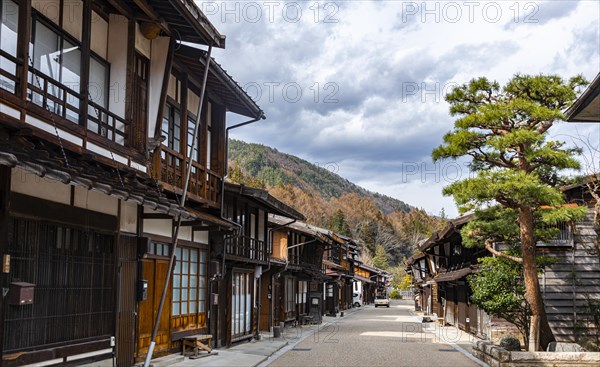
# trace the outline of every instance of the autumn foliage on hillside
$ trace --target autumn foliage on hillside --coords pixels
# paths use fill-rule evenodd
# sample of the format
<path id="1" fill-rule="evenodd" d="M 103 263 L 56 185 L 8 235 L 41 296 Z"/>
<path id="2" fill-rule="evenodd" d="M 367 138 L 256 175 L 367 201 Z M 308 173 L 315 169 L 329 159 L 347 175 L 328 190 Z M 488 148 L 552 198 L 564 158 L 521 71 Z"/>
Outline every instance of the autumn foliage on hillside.
<path id="1" fill-rule="evenodd" d="M 229 179 L 234 182 L 268 190 L 273 196 L 304 214 L 307 222 L 351 237 L 359 241 L 362 247 L 362 260 L 370 265 L 376 256 L 376 247 L 384 248 L 387 258 L 388 266 L 395 266 L 412 253 L 420 241 L 428 237 L 442 226 L 443 219 L 429 215 L 423 210 L 412 207 L 396 199 L 370 192 L 327 170 L 321 169 L 298 158 L 261 145 L 233 141 L 229 174 Z M 302 174 L 307 170 L 311 174 Z"/>

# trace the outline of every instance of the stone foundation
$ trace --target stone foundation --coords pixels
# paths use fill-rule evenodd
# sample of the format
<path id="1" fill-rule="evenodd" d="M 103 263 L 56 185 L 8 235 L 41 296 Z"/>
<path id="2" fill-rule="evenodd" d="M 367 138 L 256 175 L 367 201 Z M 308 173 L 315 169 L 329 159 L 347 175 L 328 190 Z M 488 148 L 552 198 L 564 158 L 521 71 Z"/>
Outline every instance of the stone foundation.
<path id="1" fill-rule="evenodd" d="M 473 352 L 474 356 L 492 367 L 513 367 L 536 366 L 550 367 L 567 366 L 600 366 L 600 353 L 596 352 L 510 352 L 488 341 L 476 341 L 473 345 Z"/>

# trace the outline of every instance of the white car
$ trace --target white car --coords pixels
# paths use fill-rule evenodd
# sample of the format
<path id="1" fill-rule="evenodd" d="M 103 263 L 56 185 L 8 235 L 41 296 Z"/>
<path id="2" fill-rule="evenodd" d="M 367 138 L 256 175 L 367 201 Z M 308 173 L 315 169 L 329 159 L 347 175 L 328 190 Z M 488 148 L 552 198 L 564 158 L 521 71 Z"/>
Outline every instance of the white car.
<path id="1" fill-rule="evenodd" d="M 354 294 L 353 292 L 353 306 L 356 307 L 361 307 L 362 303 L 362 298 L 360 293 L 355 292 Z"/>
<path id="2" fill-rule="evenodd" d="M 390 307 L 390 298 L 385 295 L 377 295 L 374 302 L 375 307 L 382 306 Z"/>

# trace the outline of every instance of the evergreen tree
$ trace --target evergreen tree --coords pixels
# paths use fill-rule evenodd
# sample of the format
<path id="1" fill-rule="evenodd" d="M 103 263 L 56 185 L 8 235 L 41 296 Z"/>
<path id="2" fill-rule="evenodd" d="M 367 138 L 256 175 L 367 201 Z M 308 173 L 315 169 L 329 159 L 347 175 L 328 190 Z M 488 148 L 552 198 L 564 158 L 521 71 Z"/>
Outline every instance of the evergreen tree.
<path id="1" fill-rule="evenodd" d="M 385 249 L 382 245 L 378 244 L 376 247 L 375 255 L 372 260 L 373 266 L 383 270 L 387 270 L 389 267 L 389 260 L 388 255 Z"/>
<path id="2" fill-rule="evenodd" d="M 337 233 L 347 236 L 351 235 L 349 227 L 345 219 L 345 215 L 341 209 L 337 209 L 333 215 L 329 219 L 329 229 Z"/>
<path id="3" fill-rule="evenodd" d="M 538 235 L 536 221 L 551 224 L 565 220 L 571 220 L 582 214 L 580 210 L 562 207 L 564 199 L 559 187 L 558 175 L 562 169 L 576 169 L 580 166 L 575 158 L 576 150 L 566 148 L 562 142 L 548 140 L 547 132 L 556 121 L 564 120 L 563 110 L 572 104 L 576 97 L 576 89 L 587 82 L 580 77 L 575 77 L 566 82 L 556 75 L 515 75 L 502 89 L 498 83 L 484 78 L 475 79 L 452 90 L 445 98 L 450 104 L 450 114 L 458 117 L 451 132 L 445 135 L 444 144 L 435 149 L 432 154 L 434 161 L 450 158 L 469 157 L 471 161 L 471 170 L 477 175 L 451 184 L 444 189 L 444 194 L 453 196 L 461 212 L 476 210 L 476 220 L 469 224 L 468 235 L 476 239 L 477 244 L 493 252 L 496 239 L 489 229 L 493 227 L 501 231 L 503 236 L 514 236 L 518 238 L 521 257 L 504 256 L 522 263 L 525 287 L 525 298 L 531 311 L 530 350 L 544 349 L 554 338 L 547 319 L 540 291 L 536 261 L 536 244 Z M 515 218 L 516 225 L 509 225 L 511 217 Z M 509 224 L 505 229 L 499 223 Z"/>

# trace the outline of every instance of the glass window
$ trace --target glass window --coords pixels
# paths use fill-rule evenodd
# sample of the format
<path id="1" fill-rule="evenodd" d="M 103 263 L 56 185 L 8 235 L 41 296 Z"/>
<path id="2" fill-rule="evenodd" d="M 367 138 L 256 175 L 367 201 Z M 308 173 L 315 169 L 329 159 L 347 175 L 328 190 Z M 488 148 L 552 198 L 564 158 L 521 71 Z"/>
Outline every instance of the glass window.
<path id="1" fill-rule="evenodd" d="M 4 52 L 11 56 L 16 57 L 18 24 L 18 5 L 12 1 L 7 0 L 1 2 L 0 13 L 1 20 L 0 31 L 0 49 Z M 16 64 L 2 55 L 0 58 L 0 68 L 8 72 L 13 75 L 16 75 Z M 15 82 L 0 75 L 0 87 L 12 93 L 15 93 Z"/>
<path id="2" fill-rule="evenodd" d="M 89 100 L 103 108 L 107 108 L 108 106 L 107 102 L 108 98 L 108 78 L 109 68 L 107 63 L 96 58 L 92 57 L 90 61 L 90 70 L 89 93 Z"/>
<path id="3" fill-rule="evenodd" d="M 231 332 L 233 337 L 239 337 L 250 334 L 252 329 L 252 293 L 253 285 L 252 281 L 253 273 L 247 272 L 234 272 L 232 280 L 232 296 L 231 300 L 232 320 L 232 325 Z"/>
<path id="4" fill-rule="evenodd" d="M 164 144 L 173 151 L 177 152 L 181 152 L 181 122 L 180 113 L 178 109 L 170 104 L 167 104 L 165 108 L 162 124 L 162 135 L 166 137 Z"/>
<path id="5" fill-rule="evenodd" d="M 33 53 L 33 58 L 34 68 L 51 78 L 58 81 L 72 90 L 79 91 L 79 87 L 81 70 L 81 51 L 79 46 L 67 40 L 58 32 L 39 21 L 35 21 L 35 31 L 32 35 Z"/>
<path id="6" fill-rule="evenodd" d="M 188 125 L 187 148 L 187 154 L 189 157 L 190 153 L 193 139 L 194 129 L 196 125 L 196 121 L 192 117 L 188 117 Z M 193 161 L 199 162 L 199 158 L 200 132 L 198 132 L 196 143 L 192 157 Z"/>
<path id="7" fill-rule="evenodd" d="M 29 83 L 45 90 L 46 93 L 62 102 L 61 104 L 36 92 L 30 94 L 31 101 L 65 118 L 77 123 L 79 119 L 79 99 L 81 68 L 81 49 L 79 45 L 71 41 L 57 29 L 39 20 L 36 15 L 32 22 L 32 27 L 30 49 L 30 55 L 33 62 L 33 67 L 41 76 L 30 75 Z M 44 81 L 39 79 L 49 79 L 46 87 Z"/>
<path id="8" fill-rule="evenodd" d="M 174 270 L 172 287 L 173 287 L 172 299 L 173 305 L 173 316 L 201 313 L 206 311 L 206 298 L 207 276 L 206 272 L 201 271 L 206 268 L 206 252 L 198 249 L 182 247 L 177 249 L 177 253 L 176 264 Z"/>

